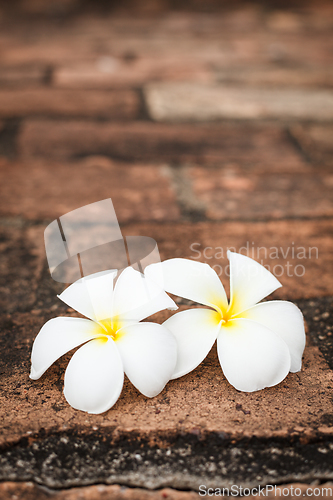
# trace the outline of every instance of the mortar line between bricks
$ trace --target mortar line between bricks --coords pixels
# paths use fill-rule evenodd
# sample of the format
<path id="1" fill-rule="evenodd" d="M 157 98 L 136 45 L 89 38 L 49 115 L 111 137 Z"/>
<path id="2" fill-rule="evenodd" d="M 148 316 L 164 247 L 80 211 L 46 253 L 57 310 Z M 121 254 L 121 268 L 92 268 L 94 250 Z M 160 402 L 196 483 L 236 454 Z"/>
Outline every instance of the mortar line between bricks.
<path id="1" fill-rule="evenodd" d="M 286 137 L 289 142 L 296 150 L 301 156 L 305 162 L 311 165 L 314 163 L 311 158 L 304 149 L 298 140 L 291 131 L 290 126 L 287 126 L 285 130 Z"/>
<path id="2" fill-rule="evenodd" d="M 192 187 L 192 184 L 190 178 L 187 174 L 188 167 L 181 165 L 175 165 L 167 164 L 160 168 L 163 175 L 169 179 L 172 188 L 175 194 L 177 203 L 180 209 L 181 216 L 185 220 L 206 221 L 206 205 L 196 197 Z"/>
<path id="3" fill-rule="evenodd" d="M 193 210 L 185 213 L 185 217 L 178 220 L 135 220 L 135 219 L 119 223 L 123 227 L 129 226 L 135 224 L 168 225 L 182 224 L 190 222 L 194 225 L 202 223 L 216 224 L 227 223 L 261 223 L 291 221 L 326 221 L 333 220 L 333 215 L 325 215 L 313 217 L 307 216 L 292 216 L 276 218 L 262 218 L 258 219 L 236 218 L 210 219 L 198 212 L 199 218 L 195 215 L 193 218 Z"/>
<path id="4" fill-rule="evenodd" d="M 17 158 L 17 144 L 19 132 L 20 127 L 22 122 L 19 117 L 13 117 L 5 119 L 5 124 L 3 128 L 0 133 L 0 155 L 3 155 L 8 158 Z"/>
<path id="5" fill-rule="evenodd" d="M 137 120 L 144 121 L 153 122 L 153 120 L 149 112 L 149 109 L 147 101 L 145 95 L 143 86 L 138 88 L 132 88 L 133 91 L 136 91 L 137 94 L 139 99 L 139 107 L 137 115 Z"/>
<path id="6" fill-rule="evenodd" d="M 211 219 L 204 216 L 199 212 L 199 216 L 193 216 L 193 211 L 187 213 L 178 219 L 170 220 L 131 219 L 126 221 L 118 221 L 122 229 L 134 225 L 149 225 L 156 226 L 181 225 L 191 222 L 193 225 L 205 223 L 213 225 L 230 223 L 255 224 L 270 223 L 288 221 L 292 222 L 303 221 L 313 222 L 318 221 L 333 221 L 333 215 L 325 215 L 313 217 L 307 216 L 292 216 L 276 218 L 262 218 L 258 219 L 236 218 Z M 12 218 L 0 216 L 0 226 L 5 227 L 14 227 L 24 229 L 42 225 L 46 226 L 51 223 L 53 219 L 44 220 L 42 219 L 23 219 L 20 217 L 14 217 Z"/>
<path id="7" fill-rule="evenodd" d="M 43 79 L 42 81 L 45 87 L 51 87 L 53 82 L 54 74 L 55 69 L 53 65 L 49 64 L 47 65 L 46 66 L 44 72 Z"/>
<path id="8" fill-rule="evenodd" d="M 210 127 L 214 129 L 224 125 L 229 125 L 237 127 L 247 126 L 248 127 L 273 126 L 280 130 L 286 130 L 293 125 L 310 125 L 333 126 L 333 119 L 329 120 L 301 119 L 290 120 L 265 118 L 257 118 L 259 119 L 247 118 L 238 119 L 230 118 L 225 118 L 201 121 L 191 120 L 175 121 L 161 120 L 154 120 L 151 116 L 144 96 L 144 92 L 142 88 L 134 87 L 127 87 L 121 90 L 117 87 L 112 88 L 108 88 L 108 92 L 115 92 L 128 91 L 136 93 L 139 98 L 139 109 L 135 116 L 138 118 L 127 118 L 111 117 L 107 115 L 97 113 L 95 115 L 73 114 L 42 112 L 38 111 L 15 115 L 15 118 L 22 120 L 39 120 L 51 122 L 59 122 L 68 123 L 80 121 L 92 124 L 118 124 L 129 123 L 133 124 L 148 123 L 171 128 L 180 125 L 193 128 Z M 86 88 L 84 92 L 95 92 L 97 88 Z M 112 157 L 115 158 L 127 160 L 127 156 L 120 155 Z M 85 155 L 75 154 L 70 158 L 80 158 Z M 54 88 L 45 84 L 45 89 Z M 8 118 L 8 116 L 3 115 L 3 118 Z M 111 157 L 107 152 L 106 155 Z"/>

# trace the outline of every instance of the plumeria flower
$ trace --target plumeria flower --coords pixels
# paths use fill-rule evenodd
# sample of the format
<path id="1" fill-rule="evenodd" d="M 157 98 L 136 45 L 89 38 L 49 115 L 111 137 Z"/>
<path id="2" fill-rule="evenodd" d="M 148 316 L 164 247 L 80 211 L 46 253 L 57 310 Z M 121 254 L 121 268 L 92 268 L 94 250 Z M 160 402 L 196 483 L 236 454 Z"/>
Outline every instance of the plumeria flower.
<path id="1" fill-rule="evenodd" d="M 280 282 L 264 267 L 249 257 L 229 251 L 228 256 L 230 263 L 230 299 L 229 303 L 223 286 L 217 274 L 209 265 L 185 259 L 172 259 L 148 266 L 145 271 L 146 275 L 157 282 L 163 277 L 166 291 L 208 306 L 210 308 L 197 308 L 177 313 L 164 322 L 164 326 L 168 328 L 177 339 L 178 346 L 177 365 L 172 378 L 178 378 L 188 373 L 197 367 L 207 355 L 217 338 L 218 357 L 225 377 L 237 390 L 250 392 L 273 386 L 281 382 L 289 372 L 296 372 L 301 369 L 302 357 L 305 345 L 305 333 L 302 313 L 293 303 L 282 301 L 258 302 L 281 286 Z"/>
<path id="2" fill-rule="evenodd" d="M 104 412 L 114 405 L 123 389 L 124 372 L 136 388 L 147 397 L 153 397 L 160 393 L 173 374 L 176 365 L 177 347 L 174 337 L 164 326 L 148 322 L 140 323 L 141 320 L 163 309 L 177 309 L 176 305 L 166 292 L 129 266 L 121 274 L 113 287 L 117 271 L 106 271 L 82 278 L 67 288 L 58 298 L 88 318 L 58 317 L 49 321 L 42 327 L 33 344 L 31 360 L 32 364 L 30 377 L 34 380 L 40 378 L 47 369 L 60 357 L 75 347 L 81 346 L 72 357 L 65 372 L 64 391 L 65 398 L 73 408 L 95 414 Z"/>

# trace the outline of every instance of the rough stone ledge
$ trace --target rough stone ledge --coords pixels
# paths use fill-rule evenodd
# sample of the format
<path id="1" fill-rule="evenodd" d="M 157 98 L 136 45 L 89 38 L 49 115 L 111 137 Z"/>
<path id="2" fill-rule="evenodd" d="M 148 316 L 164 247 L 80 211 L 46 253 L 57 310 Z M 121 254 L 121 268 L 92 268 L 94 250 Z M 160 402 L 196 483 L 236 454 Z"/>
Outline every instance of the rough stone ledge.
<path id="1" fill-rule="evenodd" d="M 111 484 L 116 483 L 131 486 L 152 489 L 166 487 L 197 490 L 200 484 L 207 484 L 211 487 L 231 487 L 234 483 L 250 488 L 261 485 L 289 482 L 333 479 L 333 439 L 324 434 L 318 433 L 316 438 L 306 440 L 297 437 L 244 438 L 236 441 L 227 434 L 214 432 L 203 435 L 194 433 L 155 435 L 156 443 L 134 432 L 118 436 L 115 440 L 114 435 L 101 433 L 83 434 L 78 430 L 70 433 L 54 434 L 38 439 L 22 439 L 14 448 L 1 452 L 0 465 L 0 481 L 31 481 L 53 488 L 60 488 L 100 483 Z"/>

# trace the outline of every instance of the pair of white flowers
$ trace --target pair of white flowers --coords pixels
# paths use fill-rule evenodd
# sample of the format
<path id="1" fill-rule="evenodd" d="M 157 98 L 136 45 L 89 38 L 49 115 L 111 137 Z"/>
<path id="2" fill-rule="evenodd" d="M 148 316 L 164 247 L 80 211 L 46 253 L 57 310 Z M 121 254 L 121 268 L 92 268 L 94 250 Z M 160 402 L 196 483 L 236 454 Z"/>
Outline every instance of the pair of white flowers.
<path id="1" fill-rule="evenodd" d="M 294 304 L 284 301 L 257 303 L 282 285 L 265 267 L 244 255 L 228 252 L 230 264 L 230 302 L 218 275 L 209 265 L 185 259 L 172 259 L 146 267 L 144 275 L 130 267 L 124 270 L 114 285 L 117 271 L 108 271 L 82 278 L 67 288 L 58 298 L 88 318 L 58 317 L 47 322 L 36 337 L 32 350 L 30 378 L 37 379 L 59 358 L 72 349 L 81 346 L 72 357 L 65 372 L 64 394 L 70 406 L 91 413 L 102 413 L 113 406 L 121 393 L 125 373 L 134 386 L 147 397 L 153 397 L 161 392 L 169 380 L 183 376 L 193 370 L 204 360 L 216 340 L 219 360 L 225 377 L 237 390 L 251 392 L 279 384 L 291 372 L 300 371 L 305 343 L 304 323 L 302 313 Z M 207 308 L 196 308 L 176 313 L 162 324 L 140 321 L 163 309 L 176 310 L 177 306 L 166 292 L 203 304 Z"/>

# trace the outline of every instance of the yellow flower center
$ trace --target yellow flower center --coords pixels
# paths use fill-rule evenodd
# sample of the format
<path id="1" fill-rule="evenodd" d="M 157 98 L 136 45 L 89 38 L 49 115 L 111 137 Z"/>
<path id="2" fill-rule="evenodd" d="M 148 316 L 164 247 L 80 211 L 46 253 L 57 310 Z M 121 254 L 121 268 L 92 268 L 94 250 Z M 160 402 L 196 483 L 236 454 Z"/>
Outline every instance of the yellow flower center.
<path id="1" fill-rule="evenodd" d="M 231 313 L 230 315 L 229 311 L 228 311 L 224 313 L 222 317 L 223 323 L 224 321 L 224 326 L 226 325 L 231 317 Z"/>
<path id="2" fill-rule="evenodd" d="M 224 327 L 229 326 L 232 324 L 229 322 L 232 318 L 232 312 L 230 308 L 229 307 L 226 311 L 224 308 L 220 307 L 219 306 L 219 310 L 215 312 L 215 313 L 213 317 L 214 324 L 216 321 L 216 325 L 222 321 L 222 326 Z"/>
<path id="3" fill-rule="evenodd" d="M 228 322 L 235 314 L 234 310 L 235 310 L 234 304 L 230 304 L 226 308 L 226 305 L 221 301 L 219 297 L 215 296 L 211 296 L 213 297 L 210 297 L 210 301 L 216 311 L 216 317 L 214 317 L 214 321 L 217 321 L 217 323 L 220 323 L 222 319 L 222 326 L 226 326 Z"/>
<path id="4" fill-rule="evenodd" d="M 122 326 L 119 320 L 120 319 L 115 318 L 109 319 L 101 320 L 96 326 L 97 333 L 101 335 L 100 340 L 104 342 L 105 342 L 109 339 L 107 338 L 111 338 L 115 341 L 119 339 L 121 335 L 119 332 Z"/>

